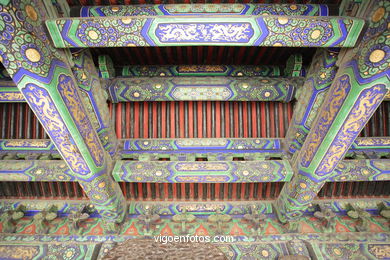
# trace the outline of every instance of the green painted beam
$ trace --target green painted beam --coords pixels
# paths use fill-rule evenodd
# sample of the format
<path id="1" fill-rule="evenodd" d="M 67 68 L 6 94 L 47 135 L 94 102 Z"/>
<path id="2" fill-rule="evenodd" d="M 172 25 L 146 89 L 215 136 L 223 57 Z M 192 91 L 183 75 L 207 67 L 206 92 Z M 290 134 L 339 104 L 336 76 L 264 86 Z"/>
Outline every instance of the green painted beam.
<path id="1" fill-rule="evenodd" d="M 70 241 L 58 243 L 46 242 L 41 241 L 39 242 L 33 242 L 24 240 L 22 241 L 16 241 L 10 242 L 4 241 L 0 241 L 0 258 L 3 259 L 13 260 L 20 259 L 30 259 L 32 260 L 43 259 L 49 256 L 56 259 L 96 259 L 95 257 L 97 256 L 101 248 L 101 243 L 96 243 L 80 242 Z"/>
<path id="2" fill-rule="evenodd" d="M 270 77 L 281 76 L 279 67 L 270 65 L 171 65 L 151 65 L 147 66 L 137 65 L 130 65 L 122 67 L 122 76 L 127 77 L 158 77 L 156 76 L 164 77 L 187 76 L 197 77 L 212 76 L 252 77 Z M 108 68 L 108 65 L 104 66 Z"/>
<path id="3" fill-rule="evenodd" d="M 336 63 L 338 55 L 338 51 L 326 49 L 319 49 L 314 56 L 303 85 L 297 92 L 297 101 L 294 111 L 293 116 L 286 135 L 286 144 L 288 152 L 293 155 L 293 161 L 294 161 L 306 138 L 311 128 L 319 110 L 324 100 L 328 90 L 333 81 L 337 71 Z"/>
<path id="4" fill-rule="evenodd" d="M 299 86 L 299 82 L 303 82 L 302 78 L 292 80 L 285 78 L 241 77 L 221 77 L 216 76 L 212 77 L 147 77 L 125 78 L 117 78 L 111 81 L 108 87 L 109 92 L 113 103 L 133 101 L 187 101 L 196 100 L 219 101 L 279 101 L 288 102 L 292 100 L 295 89 Z"/>
<path id="5" fill-rule="evenodd" d="M 378 151 L 383 150 L 383 151 L 388 150 L 390 151 L 390 137 L 359 137 L 353 142 L 351 146 L 350 151 L 359 151 L 374 150 Z"/>
<path id="6" fill-rule="evenodd" d="M 24 96 L 22 94 L 16 86 L 14 82 L 11 80 L 0 80 L 0 102 L 25 102 Z"/>
<path id="7" fill-rule="evenodd" d="M 104 6 L 91 6 L 73 7 L 71 11 L 72 16 L 77 17 L 117 16 L 159 16 L 204 15 L 216 14 L 221 15 L 288 15 L 323 16 L 327 16 L 329 12 L 327 5 L 309 4 L 243 4 L 239 3 L 233 4 L 214 4 L 172 4 L 150 5 L 126 5 Z"/>
<path id="8" fill-rule="evenodd" d="M 53 8 L 51 1 L 38 0 L 34 1 L 22 0 L 18 1 L 2 1 L 1 8 L 2 13 L 0 23 L 7 24 L 5 31 L 9 35 L 0 41 L 0 54 L 2 63 L 25 98 L 29 106 L 37 117 L 59 152 L 72 173 L 104 219 L 108 222 L 122 222 L 125 212 L 125 200 L 118 184 L 113 181 L 110 175 L 111 165 L 111 159 L 101 143 L 98 135 L 89 118 L 80 93 L 78 83 L 72 71 L 69 53 L 54 47 L 47 33 L 44 23 L 47 19 L 52 17 L 56 14 L 46 8 Z"/>
<path id="9" fill-rule="evenodd" d="M 292 171 L 288 162 L 283 160 L 278 161 L 266 160 L 264 161 L 209 161 L 205 162 L 171 161 L 117 161 L 112 174 L 115 180 L 124 182 L 183 183 L 197 182 L 214 183 L 232 183 L 236 182 L 240 183 L 255 182 L 288 182 L 292 176 Z M 0 181 L 77 181 L 63 160 L 0 160 Z M 326 182 L 369 181 L 381 181 L 390 180 L 390 160 L 386 159 L 380 159 L 376 160 L 343 160 L 333 172 L 332 176 Z"/>
<path id="10" fill-rule="evenodd" d="M 120 153 L 122 158 L 144 161 L 155 161 L 161 159 L 168 159 L 171 161 L 194 161 L 198 158 L 206 159 L 209 161 L 233 161 L 234 158 L 239 158 L 247 161 L 277 158 L 281 159 L 288 158 L 281 146 L 283 139 L 263 138 L 189 138 L 179 139 L 126 139 L 122 140 L 122 149 Z"/>
<path id="11" fill-rule="evenodd" d="M 72 59 L 74 64 L 72 70 L 79 87 L 81 97 L 91 122 L 96 131 L 103 146 L 113 159 L 116 155 L 116 153 L 118 146 L 118 141 L 113 127 L 111 123 L 107 101 L 108 95 L 101 85 L 99 75 L 93 61 L 91 51 L 84 49 L 82 50 L 77 50 L 72 52 Z"/>
<path id="12" fill-rule="evenodd" d="M 0 160 L 0 181 L 51 181 L 49 182 L 58 181 L 78 181 L 74 175 L 64 161 L 60 160 Z"/>
<path id="13" fill-rule="evenodd" d="M 263 158 L 281 157 L 284 158 L 285 154 L 281 144 L 286 140 L 282 138 L 192 138 L 162 139 L 123 139 L 119 141 L 120 145 L 118 151 L 122 158 L 130 158 L 138 160 L 157 160 L 161 158 L 175 158 L 184 157 L 187 161 L 192 157 L 198 157 L 213 158 L 211 156 L 218 160 L 232 160 L 233 157 L 248 158 L 252 160 Z M 53 143 L 48 139 L 0 139 L 0 156 L 11 154 L 16 155 L 16 158 L 26 158 L 30 155 L 51 155 L 57 157 L 59 154 Z M 360 137 L 355 140 L 348 153 L 358 152 L 371 153 L 383 153 L 390 152 L 390 137 Z"/>
<path id="14" fill-rule="evenodd" d="M 390 11 L 390 5 L 388 1 L 370 1 L 369 7 L 364 10 L 364 18 L 368 19 L 368 25 L 362 39 L 356 48 L 347 50 L 342 57 L 338 59 L 339 68 L 326 96 L 308 135 L 297 157 L 296 162 L 293 162 L 294 175 L 289 185 L 284 186 L 278 198 L 275 206 L 280 222 L 292 221 L 301 217 L 328 179 L 332 177 L 333 171 L 343 159 L 359 134 L 384 99 L 390 88 L 390 56 L 387 49 L 390 44 L 390 34 L 387 15 Z"/>
<path id="15" fill-rule="evenodd" d="M 149 17 L 135 16 L 137 17 L 124 16 L 73 18 L 47 19 L 46 25 L 56 48 L 112 47 L 153 46 L 198 46 L 202 45 L 213 46 L 273 46 L 296 47 L 353 47 L 359 37 L 364 25 L 364 19 L 333 17 L 278 16 L 226 15 L 222 16 L 212 15 L 206 17 L 198 16 L 192 17 L 188 16 L 176 17 L 163 16 Z"/>
<path id="16" fill-rule="evenodd" d="M 288 161 L 283 160 L 277 161 L 265 160 L 267 161 L 213 161 L 215 162 L 207 161 L 203 162 L 199 161 L 194 162 L 166 161 L 117 161 L 114 168 L 113 173 L 114 180 L 128 182 L 144 182 L 175 183 L 189 183 L 193 182 L 200 183 L 227 183 L 236 182 L 240 183 L 249 182 L 286 182 L 290 180 L 292 176 L 292 171 Z"/>
<path id="17" fill-rule="evenodd" d="M 333 173 L 326 181 L 329 182 L 334 182 L 357 181 L 381 181 L 390 180 L 390 159 L 378 159 L 376 160 L 344 160 L 338 164 Z"/>

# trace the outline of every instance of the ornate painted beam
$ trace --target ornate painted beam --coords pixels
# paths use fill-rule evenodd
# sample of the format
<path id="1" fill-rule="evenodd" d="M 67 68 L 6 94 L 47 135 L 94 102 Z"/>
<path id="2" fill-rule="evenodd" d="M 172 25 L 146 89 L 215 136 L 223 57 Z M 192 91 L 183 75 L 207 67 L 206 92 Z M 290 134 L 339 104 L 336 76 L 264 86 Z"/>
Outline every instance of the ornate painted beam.
<path id="1" fill-rule="evenodd" d="M 140 5 L 104 6 L 86 6 L 73 8 L 71 11 L 71 15 L 75 17 L 87 17 L 110 16 L 161 16 L 206 15 L 214 14 L 225 15 L 286 15 L 293 16 L 297 15 L 318 16 L 327 16 L 329 12 L 327 5 L 308 4 L 305 5 L 301 4 L 295 5 L 297 4 L 163 4 L 159 5 Z"/>
<path id="2" fill-rule="evenodd" d="M 379 181 L 390 180 L 390 160 L 386 159 L 380 159 L 376 160 L 344 160 L 338 164 L 333 173 L 327 180 L 327 182 L 333 182 L 356 181 Z"/>
<path id="3" fill-rule="evenodd" d="M 304 83 L 296 95 L 298 100 L 297 105 L 295 106 L 292 120 L 286 135 L 286 147 L 289 153 L 296 155 L 296 151 L 300 150 L 312 126 L 317 113 L 323 102 L 329 88 L 333 81 L 337 71 L 336 63 L 338 52 L 327 49 L 321 49 L 316 52 Z"/>
<path id="4" fill-rule="evenodd" d="M 133 66 L 124 66 L 122 69 L 122 76 L 129 77 L 158 77 L 156 76 L 165 77 L 187 76 L 196 77 L 213 76 L 248 77 L 267 77 L 280 76 L 280 70 L 278 66 L 254 66 L 248 65 L 244 66 L 236 65 L 191 65 L 161 66 L 147 66 L 135 65 Z"/>
<path id="5" fill-rule="evenodd" d="M 281 146 L 282 139 L 248 138 L 243 139 L 237 138 L 212 138 L 214 139 L 201 138 L 197 139 L 193 138 L 189 139 L 132 139 L 122 140 L 123 144 L 123 148 L 121 152 L 122 158 L 130 158 L 143 161 L 148 160 L 157 160 L 161 158 L 168 158 L 172 161 L 176 160 L 181 161 L 195 161 L 196 158 L 206 158 L 210 161 L 231 161 L 235 158 L 242 158 L 246 160 L 263 160 L 266 158 L 284 158 L 285 154 Z"/>
<path id="6" fill-rule="evenodd" d="M 190 182 L 204 183 L 259 182 L 286 182 L 290 180 L 292 176 L 292 172 L 288 161 L 281 160 L 277 161 L 265 160 L 267 161 L 237 161 L 225 162 L 227 161 L 203 162 L 199 161 L 193 162 L 163 161 L 147 161 L 143 162 L 137 161 L 117 161 L 113 171 L 113 176 L 116 181 L 133 182 L 158 182 L 160 183 L 175 182 L 192 183 Z"/>
<path id="7" fill-rule="evenodd" d="M 71 171 L 64 161 L 52 160 L 0 160 L 0 181 L 48 181 L 52 182 L 63 181 L 77 181 L 76 177 Z"/>
<path id="8" fill-rule="evenodd" d="M 107 55 L 99 55 L 98 59 L 99 73 L 101 77 L 101 78 L 105 79 L 114 78 L 115 76 L 115 70 L 113 62 L 111 58 Z"/>
<path id="9" fill-rule="evenodd" d="M 107 94 L 101 86 L 99 76 L 93 61 L 89 50 L 83 50 L 81 51 L 76 51 L 72 52 L 74 65 L 72 69 L 80 89 L 80 94 L 92 124 L 96 130 L 102 144 L 106 151 L 114 158 L 116 154 L 118 143 L 116 135 L 110 121 L 110 117 L 107 102 Z"/>
<path id="10" fill-rule="evenodd" d="M 390 155 L 390 137 L 368 137 L 364 138 L 358 138 L 353 142 L 351 147 L 348 152 L 349 153 L 363 154 L 368 157 L 368 158 L 377 156 L 379 158 L 382 156 Z"/>
<path id="11" fill-rule="evenodd" d="M 110 158 L 104 149 L 88 117 L 78 90 L 78 85 L 64 52 L 53 47 L 42 22 L 47 19 L 47 6 L 40 0 L 29 1 L 25 0 L 17 1 L 1 0 L 1 21 L 6 25 L 0 28 L 2 37 L 0 43 L 0 60 L 38 118 L 73 174 L 96 207 L 101 215 L 109 222 L 119 222 L 123 220 L 125 209 L 125 201 L 118 184 L 114 182 L 109 174 L 110 168 Z"/>
<path id="12" fill-rule="evenodd" d="M 45 139 L 2 139 L 0 142 L 0 158 L 4 160 L 7 159 L 49 159 L 54 158 L 58 159 L 61 158 L 55 146 L 51 140 Z"/>
<path id="13" fill-rule="evenodd" d="M 127 202 L 128 206 L 128 214 L 132 217 L 142 214 L 146 214 L 150 208 L 155 208 L 157 212 L 169 216 L 180 214 L 184 208 L 189 212 L 195 215 L 213 215 L 218 208 L 222 213 L 239 216 L 242 216 L 247 213 L 249 208 L 255 206 L 258 213 L 267 214 L 272 214 L 274 211 L 272 206 L 273 200 L 259 200 L 257 201 L 218 201 L 208 202 L 194 201 L 135 201 Z M 364 210 L 373 212 L 381 210 L 381 204 L 390 207 L 390 200 L 383 198 L 361 198 L 359 199 L 341 199 L 337 201 L 329 199 L 314 200 L 312 205 L 307 209 L 306 214 L 311 215 L 318 210 L 318 205 L 331 208 L 333 212 L 343 215 L 353 207 L 360 208 Z M 59 216 L 67 216 L 75 211 L 80 211 L 82 208 L 90 206 L 90 201 L 84 200 L 68 199 L 70 200 L 37 200 L 33 203 L 26 204 L 25 215 L 31 216 L 48 208 L 53 205 L 57 207 Z M 21 204 L 23 204 L 24 200 L 12 199 L 0 199 L 0 209 L 5 210 L 10 210 L 15 209 Z M 90 218 L 99 218 L 99 214 L 93 214 Z M 268 217 L 274 218 L 273 214 Z"/>
<path id="14" fill-rule="evenodd" d="M 91 47 L 120 47 L 143 46 L 190 46 L 194 45 L 221 46 L 274 46 L 297 47 L 353 47 L 357 40 L 364 25 L 364 19 L 334 17 L 276 16 L 239 16 L 233 15 L 221 16 L 216 15 L 205 17 L 178 17 L 160 16 L 151 18 L 141 17 L 103 17 L 48 19 L 46 23 L 55 47 L 60 48 L 76 47 L 80 48 Z"/>
<path id="15" fill-rule="evenodd" d="M 113 103 L 133 101 L 182 101 L 199 100 L 222 101 L 277 101 L 290 102 L 294 95 L 294 91 L 298 84 L 296 80 L 295 81 L 284 78 L 271 78 L 249 77 L 242 78 L 232 77 L 141 77 L 135 78 L 115 78 L 109 85 L 108 89 Z"/>
<path id="16" fill-rule="evenodd" d="M 156 155 L 156 158 L 165 158 L 165 155 L 176 155 L 195 154 L 201 156 L 202 154 L 213 155 L 217 155 L 218 160 L 222 160 L 221 155 L 224 157 L 240 157 L 241 155 L 248 156 L 254 159 L 258 158 L 283 156 L 285 153 L 282 146 L 284 139 L 262 138 L 218 138 L 206 139 L 208 138 L 190 139 L 123 139 L 119 141 L 120 145 L 117 152 L 124 158 L 141 159 L 145 154 Z M 58 155 L 58 152 L 51 140 L 47 139 L 0 139 L 0 155 L 11 154 L 17 154 L 19 158 L 24 158 L 28 155 L 32 154 L 53 155 Z M 353 143 L 348 153 L 360 152 L 369 153 L 390 153 L 390 137 L 362 137 L 356 139 Z"/>
<path id="17" fill-rule="evenodd" d="M 390 12 L 390 3 L 386 1 L 371 1 L 364 17 L 369 17 L 369 24 L 362 40 L 356 48 L 347 51 L 340 62 L 339 69 L 324 101 L 317 118 L 295 162 L 292 166 L 294 170 L 294 176 L 289 184 L 284 186 L 275 206 L 278 211 L 278 216 L 282 222 L 293 220 L 302 215 L 305 210 L 315 197 L 328 178 L 332 177 L 332 172 L 343 158 L 356 138 L 382 101 L 390 87 L 390 52 L 389 48 L 390 42 L 390 28 L 388 27 L 390 16 L 386 15 Z"/>
<path id="18" fill-rule="evenodd" d="M 56 243 L 45 242 L 41 241 L 37 243 L 22 242 L 20 241 L 16 243 L 0 241 L 0 258 L 14 260 L 22 258 L 29 259 L 41 259 L 47 256 L 59 259 L 93 259 L 97 256 L 101 249 L 101 243 L 72 242 Z"/>
<path id="19" fill-rule="evenodd" d="M 116 181 L 133 182 L 208 182 L 212 183 L 235 182 L 288 182 L 292 176 L 292 171 L 287 161 L 277 161 L 267 160 L 265 161 L 239 161 L 191 162 L 169 161 L 117 161 L 113 172 L 113 176 Z M 64 161 L 52 160 L 0 160 L 0 181 L 78 181 L 67 166 Z M 336 168 L 333 172 L 331 177 L 325 181 L 329 182 L 366 181 L 381 181 L 390 180 L 390 160 L 386 159 L 380 159 L 376 160 L 343 160 Z"/>
<path id="20" fill-rule="evenodd" d="M 301 77 L 305 76 L 304 70 L 303 67 L 303 63 L 302 54 L 300 53 L 295 53 L 297 54 L 292 54 L 287 60 L 283 75 L 286 77 Z"/>
<path id="21" fill-rule="evenodd" d="M 16 86 L 14 82 L 11 80 L 1 80 L 0 83 L 0 102 L 25 102 L 25 100 L 22 94 Z"/>

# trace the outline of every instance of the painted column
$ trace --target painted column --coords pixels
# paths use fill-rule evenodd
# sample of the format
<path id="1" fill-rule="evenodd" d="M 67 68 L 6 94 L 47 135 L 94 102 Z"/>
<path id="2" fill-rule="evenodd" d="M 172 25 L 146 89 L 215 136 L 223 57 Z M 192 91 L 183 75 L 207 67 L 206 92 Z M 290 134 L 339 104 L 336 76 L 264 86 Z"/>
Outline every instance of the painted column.
<path id="1" fill-rule="evenodd" d="M 109 222 L 121 222 L 125 213 L 125 201 L 118 184 L 114 182 L 109 174 L 112 167 L 111 161 L 89 119 L 78 90 L 77 82 L 74 77 L 65 53 L 54 48 L 46 34 L 43 21 L 46 17 L 46 11 L 43 2 L 38 0 L 0 0 L 0 60 L 3 64 L 50 137 L 60 153 L 103 218 Z"/>
<path id="2" fill-rule="evenodd" d="M 89 50 L 80 50 L 72 53 L 73 57 L 74 66 L 72 67 L 73 73 L 79 86 L 81 97 L 84 102 L 84 106 L 86 109 L 92 124 L 96 130 L 103 146 L 113 158 L 115 157 L 118 145 L 118 141 L 111 123 L 108 107 L 106 101 L 108 97 L 107 92 L 102 87 L 100 83 L 100 79 Z"/>
<path id="3" fill-rule="evenodd" d="M 289 153 L 294 154 L 293 161 L 296 156 L 296 151 L 300 150 L 310 130 L 317 113 L 323 102 L 327 92 L 337 72 L 336 62 L 337 60 L 338 50 L 328 49 L 318 49 L 314 57 L 303 87 L 299 89 L 298 100 L 297 104 L 295 105 L 293 117 L 286 136 L 286 146 Z"/>
<path id="4" fill-rule="evenodd" d="M 350 146 L 384 98 L 390 86 L 390 29 L 388 25 L 390 21 L 390 1 L 372 1 L 371 5 L 366 16 L 369 20 L 369 25 L 360 44 L 356 48 L 349 50 L 345 53 L 344 58 L 340 63 L 340 68 L 332 84 L 309 134 L 301 150 L 293 167 L 295 174 L 291 182 L 284 186 L 275 204 L 279 219 L 283 222 L 294 219 L 300 216 L 313 200 L 327 179 L 331 177 L 332 172 L 345 155 Z"/>

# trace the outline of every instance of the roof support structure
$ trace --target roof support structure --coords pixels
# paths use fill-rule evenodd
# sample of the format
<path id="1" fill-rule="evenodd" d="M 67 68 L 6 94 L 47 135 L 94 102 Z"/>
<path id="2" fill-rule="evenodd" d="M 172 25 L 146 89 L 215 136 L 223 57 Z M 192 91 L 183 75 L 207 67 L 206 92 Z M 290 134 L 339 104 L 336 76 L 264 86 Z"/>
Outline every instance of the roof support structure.
<path id="1" fill-rule="evenodd" d="M 107 104 L 107 93 L 105 92 L 100 84 L 100 79 L 89 50 L 80 50 L 82 51 L 72 53 L 74 65 L 72 69 L 79 86 L 81 97 L 92 124 L 97 132 L 103 146 L 109 153 L 111 157 L 115 157 L 118 146 L 118 141 L 112 126 L 110 123 L 110 117 Z"/>
<path id="2" fill-rule="evenodd" d="M 308 4 L 195 4 L 163 4 L 159 5 L 130 5 L 102 6 L 87 6 L 72 8 L 71 13 L 72 16 L 83 17 L 114 16 L 168 16 L 203 15 L 217 14 L 218 15 L 292 15 L 315 16 L 326 16 L 330 13 L 327 5 Z"/>
<path id="3" fill-rule="evenodd" d="M 294 112 L 292 120 L 286 135 L 286 144 L 288 151 L 292 154 L 296 154 L 296 152 L 300 150 L 310 130 L 317 113 L 323 102 L 329 88 L 333 81 L 337 71 L 336 63 L 337 59 L 338 51 L 334 51 L 327 49 L 319 49 L 314 57 L 303 86 L 297 94 L 298 103 L 294 109 Z"/>
<path id="4" fill-rule="evenodd" d="M 7 17 L 6 30 L 2 33 L 16 32 L 9 35 L 1 41 L 0 46 L 1 61 L 50 137 L 72 172 L 101 215 L 109 222 L 122 222 L 125 212 L 125 201 L 118 184 L 113 181 L 110 175 L 111 165 L 110 158 L 104 149 L 95 130 L 94 129 L 88 116 L 78 89 L 78 85 L 64 52 L 56 49 L 52 45 L 42 23 L 47 17 L 48 12 L 42 0 L 31 1 L 23 0 L 21 1 L 2 1 L 2 17 Z"/>
<path id="5" fill-rule="evenodd" d="M 113 103 L 133 101 L 189 101 L 196 100 L 219 101 L 278 101 L 287 102 L 291 101 L 294 96 L 294 92 L 297 87 L 303 80 L 302 78 L 287 78 L 239 77 L 221 77 L 216 76 L 212 77 L 148 77 L 126 78 L 117 78 L 111 81 L 108 88 Z"/>
<path id="6" fill-rule="evenodd" d="M 302 148 L 297 157 L 296 163 L 291 166 L 295 173 L 290 183 L 284 186 L 275 205 L 279 217 L 282 222 L 293 220 L 301 216 L 304 211 L 313 200 L 321 188 L 332 175 L 332 173 L 347 152 L 362 129 L 385 97 L 390 85 L 390 72 L 389 68 L 390 58 L 388 47 L 390 43 L 387 13 L 390 13 L 390 6 L 385 2 L 373 2 L 367 10 L 365 17 L 369 17 L 369 25 L 360 44 L 354 49 L 348 50 L 344 57 L 340 62 L 340 67 L 331 86 L 317 117 Z"/>
<path id="7" fill-rule="evenodd" d="M 132 17 L 124 16 L 47 19 L 46 24 L 55 47 L 62 48 L 113 47 L 158 46 L 248 46 L 305 47 L 353 47 L 357 41 L 365 23 L 363 19 L 335 17 L 280 16 L 251 16 L 229 15 L 223 16 L 211 15 L 206 17 L 202 16 L 184 16 L 180 17 L 158 16 L 152 18 L 139 16 Z"/>

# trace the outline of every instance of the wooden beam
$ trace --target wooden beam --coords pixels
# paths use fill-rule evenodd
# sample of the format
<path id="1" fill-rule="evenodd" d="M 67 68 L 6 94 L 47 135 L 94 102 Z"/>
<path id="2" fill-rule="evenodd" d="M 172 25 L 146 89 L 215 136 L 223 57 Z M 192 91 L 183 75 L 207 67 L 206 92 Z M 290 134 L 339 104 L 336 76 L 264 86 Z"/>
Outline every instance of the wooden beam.
<path id="1" fill-rule="evenodd" d="M 282 143 L 286 140 L 282 138 L 214 138 L 210 139 L 206 138 L 188 138 L 182 139 L 179 138 L 175 139 L 123 139 L 119 141 L 120 145 L 117 152 L 124 158 L 130 158 L 137 159 L 141 156 L 147 154 L 161 156 L 179 154 L 192 154 L 205 155 L 222 154 L 239 157 L 244 154 L 248 157 L 251 153 L 255 159 L 257 155 L 262 158 L 266 156 L 272 157 L 285 156 L 285 152 L 282 148 Z M 11 154 L 17 155 L 17 158 L 24 158 L 29 155 L 37 154 L 42 155 L 56 155 L 59 153 L 50 139 L 0 139 L 0 156 Z M 358 152 L 371 153 L 390 153 L 390 137 L 360 137 L 355 140 L 348 153 Z"/>
<path id="2" fill-rule="evenodd" d="M 240 183 L 261 182 L 288 182 L 292 176 L 292 170 L 288 161 L 282 160 L 267 160 L 265 161 L 210 161 L 204 162 L 198 161 L 194 162 L 182 161 L 117 161 L 114 168 L 113 175 L 115 181 L 134 182 L 175 183 L 180 182 L 188 183 L 193 182 L 220 183 L 229 183 L 236 182 Z M 0 181 L 77 181 L 74 175 L 64 161 L 60 160 L 0 160 Z M 329 182 L 366 181 L 381 181 L 390 180 L 390 160 L 386 159 L 380 159 L 376 160 L 343 160 L 336 168 L 333 172 L 332 176 L 325 181 Z"/>
<path id="3" fill-rule="evenodd" d="M 129 66 L 124 66 L 122 69 L 122 76 L 129 77 L 165 77 L 188 76 L 196 77 L 213 76 L 221 76 L 244 77 L 270 77 L 281 76 L 279 67 L 270 65 L 171 65 L 173 66 L 165 65 L 152 66 L 134 65 Z"/>
<path id="4" fill-rule="evenodd" d="M 381 181 L 390 180 L 390 159 L 379 159 L 377 160 L 344 160 L 338 164 L 331 177 L 326 180 L 327 182 L 360 181 Z"/>
<path id="5" fill-rule="evenodd" d="M 62 50 L 56 49 L 52 44 L 43 23 L 52 13 L 46 11 L 45 2 L 41 0 L 25 2 L 21 1 L 12 1 L 4 0 L 1 5 L 2 21 L 7 24 L 8 37 L 4 38 L 0 41 L 1 61 L 25 98 L 28 104 L 37 117 L 71 171 L 102 217 L 109 223 L 122 222 L 125 214 L 125 200 L 118 184 L 113 181 L 110 175 L 111 165 L 110 157 L 102 145 L 95 129 L 88 116 L 78 89 L 78 83 L 75 78 L 67 54 Z"/>
<path id="6" fill-rule="evenodd" d="M 108 89 L 113 103 L 133 101 L 187 101 L 196 100 L 219 101 L 280 101 L 287 102 L 291 101 L 294 95 L 294 90 L 299 86 L 299 82 L 303 82 L 303 78 L 295 78 L 292 80 L 285 78 L 239 77 L 161 77 L 138 77 L 136 78 L 116 78 L 110 82 Z"/>
<path id="7" fill-rule="evenodd" d="M 133 182 L 144 182 L 175 183 L 179 182 L 186 183 L 229 183 L 236 182 L 240 183 L 247 182 L 285 182 L 290 180 L 292 176 L 292 170 L 288 162 L 284 160 L 274 161 L 268 160 L 266 161 L 216 161 L 212 162 L 208 161 L 204 162 L 199 161 L 193 162 L 167 161 L 117 161 L 114 168 L 113 173 L 114 180 L 118 181 Z"/>
<path id="8" fill-rule="evenodd" d="M 318 111 L 322 104 L 336 74 L 338 68 L 337 68 L 336 63 L 338 55 L 338 49 L 337 51 L 330 49 L 319 49 L 314 56 L 303 85 L 296 94 L 298 101 L 295 106 L 293 116 L 286 135 L 286 143 L 288 152 L 293 155 L 293 161 L 294 161 L 306 138 L 310 130 L 317 115 Z"/>
<path id="9" fill-rule="evenodd" d="M 285 222 L 291 221 L 300 217 L 311 203 L 325 183 L 331 177 L 334 170 L 344 157 L 361 131 L 384 99 L 390 87 L 390 58 L 387 47 L 390 43 L 387 13 L 390 12 L 390 6 L 385 2 L 370 1 L 370 7 L 365 10 L 365 16 L 370 22 L 362 40 L 356 48 L 347 51 L 339 61 L 339 69 L 331 85 L 310 131 L 298 155 L 295 163 L 293 163 L 294 175 L 289 185 L 284 186 L 275 205 L 280 221 Z"/>
<path id="10" fill-rule="evenodd" d="M 359 137 L 353 142 L 349 151 L 350 152 L 357 152 L 362 151 L 371 152 L 375 151 L 380 152 L 386 152 L 384 151 L 390 152 L 390 137 Z"/>
<path id="11" fill-rule="evenodd" d="M 313 16 L 327 16 L 329 12 L 327 5 L 308 4 L 216 4 L 172 4 L 150 5 L 127 5 L 105 6 L 85 6 L 72 8 L 71 12 L 72 16 L 83 17 L 112 16 L 169 16 L 208 15 L 212 14 L 225 15 L 283 15 L 294 16 L 298 15 Z"/>
<path id="12" fill-rule="evenodd" d="M 122 47 L 145 46 L 198 46 L 202 45 L 213 46 L 273 46 L 296 47 L 353 47 L 357 40 L 364 26 L 364 20 L 355 18 L 329 17 L 281 16 L 263 16 L 211 15 L 207 17 L 179 17 L 159 16 L 151 18 L 138 16 L 134 17 L 100 17 L 47 19 L 46 24 L 55 47 L 60 48 L 76 47 L 80 48 L 93 47 Z"/>
<path id="13" fill-rule="evenodd" d="M 69 168 L 64 161 L 60 160 L 0 160 L 0 181 L 60 181 L 78 181 L 74 174 Z"/>
<path id="14" fill-rule="evenodd" d="M 11 80 L 0 80 L 0 102 L 25 102 L 24 96 L 22 94 L 16 86 L 14 82 Z"/>
<path id="15" fill-rule="evenodd" d="M 115 157 L 118 146 L 117 138 L 115 132 L 111 123 L 109 111 L 107 103 L 107 94 L 101 85 L 98 72 L 92 59 L 92 55 L 89 50 L 84 49 L 80 51 L 73 51 L 72 54 L 73 65 L 72 70 L 79 87 L 81 97 L 91 122 L 96 131 L 103 146 L 112 158 Z"/>
<path id="16" fill-rule="evenodd" d="M 262 138 L 214 138 L 210 139 L 206 138 L 188 138 L 184 139 L 130 139 L 122 140 L 123 143 L 121 153 L 122 158 L 129 158 L 137 160 L 158 160 L 164 158 L 170 159 L 171 161 L 178 160 L 188 160 L 192 161 L 198 158 L 206 158 L 210 161 L 218 160 L 219 161 L 231 161 L 235 158 L 250 160 L 261 160 L 267 158 L 285 158 L 285 153 L 281 147 L 282 139 Z"/>

